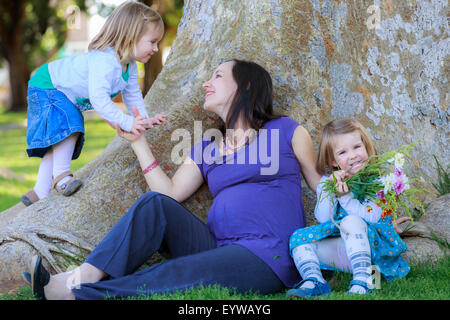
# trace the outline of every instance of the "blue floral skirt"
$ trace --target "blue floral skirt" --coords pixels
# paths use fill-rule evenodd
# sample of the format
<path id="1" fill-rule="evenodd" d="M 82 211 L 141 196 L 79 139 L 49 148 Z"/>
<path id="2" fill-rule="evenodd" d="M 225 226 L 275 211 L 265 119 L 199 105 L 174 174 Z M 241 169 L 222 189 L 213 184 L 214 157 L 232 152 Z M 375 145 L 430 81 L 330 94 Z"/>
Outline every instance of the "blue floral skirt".
<path id="1" fill-rule="evenodd" d="M 63 140 L 75 132 L 79 132 L 80 134 L 75 147 L 72 159 L 77 159 L 81 152 L 84 142 L 84 119 L 82 114 L 74 104 L 69 100 L 65 94 L 56 89 L 42 89 L 30 86 L 29 85 L 27 98 L 28 104 L 27 141 L 27 153 L 29 157 L 43 157 L 46 153 L 55 144 Z"/>
<path id="2" fill-rule="evenodd" d="M 399 255 L 406 251 L 407 247 L 393 227 L 392 219 L 388 216 L 381 219 L 376 223 L 367 222 L 368 239 L 371 247 L 371 259 L 373 264 L 378 266 L 387 281 L 391 281 L 397 278 L 403 277 L 407 275 L 410 269 L 409 264 Z M 304 228 L 298 229 L 291 235 L 289 246 L 290 246 L 290 253 L 296 247 L 305 244 L 314 242 L 329 237 L 335 237 L 340 236 L 340 230 L 330 221 Z M 338 205 L 334 219 L 337 224 L 347 215 L 344 209 Z M 321 264 L 321 269 L 334 270 L 335 267 Z"/>

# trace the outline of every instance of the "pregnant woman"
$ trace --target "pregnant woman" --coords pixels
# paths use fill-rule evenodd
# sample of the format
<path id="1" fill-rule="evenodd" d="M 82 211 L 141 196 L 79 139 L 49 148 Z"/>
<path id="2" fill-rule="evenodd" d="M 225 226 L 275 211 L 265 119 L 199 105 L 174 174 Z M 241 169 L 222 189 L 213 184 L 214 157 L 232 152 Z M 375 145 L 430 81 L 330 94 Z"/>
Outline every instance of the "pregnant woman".
<path id="1" fill-rule="evenodd" d="M 143 195 L 116 224 L 88 257 L 82 265 L 73 271 L 50 276 L 43 266 L 40 257 L 36 256 L 31 260 L 30 275 L 34 294 L 41 299 L 98 299 L 134 296 L 174 291 L 216 284 L 242 292 L 252 291 L 264 294 L 279 292 L 300 282 L 300 277 L 289 255 L 289 239 L 292 232 L 306 225 L 301 193 L 301 174 L 313 191 L 321 178 L 315 168 L 315 157 L 311 139 L 307 131 L 294 120 L 274 114 L 272 106 L 272 81 L 267 71 L 256 63 L 231 59 L 219 65 L 208 82 L 202 84 L 205 91 L 204 109 L 218 115 L 224 122 L 223 139 L 205 139 L 194 146 L 185 161 L 170 179 L 159 166 L 144 136 L 125 132 L 116 126 L 119 135 L 130 142 L 140 164 L 151 191 Z M 214 199 L 205 224 L 180 204 L 194 193 L 205 181 L 208 185 Z M 157 251 L 168 259 L 163 262 L 138 271 L 136 270 Z"/>

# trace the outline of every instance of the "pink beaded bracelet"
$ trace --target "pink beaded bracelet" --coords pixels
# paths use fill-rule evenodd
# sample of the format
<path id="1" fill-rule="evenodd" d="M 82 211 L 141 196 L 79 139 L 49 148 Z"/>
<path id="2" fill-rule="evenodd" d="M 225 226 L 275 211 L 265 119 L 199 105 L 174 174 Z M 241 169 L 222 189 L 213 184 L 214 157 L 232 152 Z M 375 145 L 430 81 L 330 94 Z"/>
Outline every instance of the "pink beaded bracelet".
<path id="1" fill-rule="evenodd" d="M 143 170 L 143 173 L 144 175 L 152 170 L 158 166 L 158 163 L 156 159 L 154 162 L 153 162 Z"/>

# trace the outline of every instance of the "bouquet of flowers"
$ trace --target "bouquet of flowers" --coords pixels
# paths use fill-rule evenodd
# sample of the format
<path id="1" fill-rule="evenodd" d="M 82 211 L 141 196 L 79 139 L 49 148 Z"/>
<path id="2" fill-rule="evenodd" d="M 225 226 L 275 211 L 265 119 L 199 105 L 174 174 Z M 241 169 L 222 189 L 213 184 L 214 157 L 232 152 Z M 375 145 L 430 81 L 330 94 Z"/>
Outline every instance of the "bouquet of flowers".
<path id="1" fill-rule="evenodd" d="M 374 155 L 368 158 L 364 168 L 351 177 L 343 180 L 347 185 L 350 191 L 354 194 L 354 198 L 358 199 L 361 203 L 367 200 L 375 201 L 382 209 L 382 217 L 391 216 L 394 222 L 397 218 L 398 208 L 403 208 L 410 218 L 413 219 L 410 207 L 416 204 L 424 214 L 425 212 L 422 202 L 415 195 L 422 194 L 428 190 L 411 188 L 411 181 L 418 181 L 418 179 L 407 178 L 405 164 L 410 158 L 409 152 L 417 142 L 402 146 L 399 150 L 395 150 L 379 155 Z M 337 194 L 336 181 L 333 174 L 333 181 L 329 180 L 324 181 L 324 191 L 330 194 Z"/>

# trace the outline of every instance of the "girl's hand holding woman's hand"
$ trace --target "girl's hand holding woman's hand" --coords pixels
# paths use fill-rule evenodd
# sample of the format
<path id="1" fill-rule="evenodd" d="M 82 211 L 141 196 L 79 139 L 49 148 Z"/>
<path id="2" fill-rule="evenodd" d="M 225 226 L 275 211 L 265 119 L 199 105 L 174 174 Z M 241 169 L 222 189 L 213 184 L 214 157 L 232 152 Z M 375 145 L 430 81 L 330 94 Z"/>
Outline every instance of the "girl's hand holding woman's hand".
<path id="1" fill-rule="evenodd" d="M 134 116 L 132 128 L 130 132 L 136 135 L 139 134 L 141 134 L 145 132 L 147 128 L 146 129 L 147 122 L 147 118 L 146 118 L 142 116 L 137 112 L 137 115 Z"/>
<path id="2" fill-rule="evenodd" d="M 153 128 L 153 125 L 159 125 L 166 121 L 166 115 L 162 114 L 158 114 L 153 118 L 148 119 L 140 115 L 136 107 L 132 107 L 132 112 L 134 117 L 132 131 L 128 132 L 121 129 L 118 123 L 112 124 L 106 120 L 105 121 L 112 127 L 116 130 L 118 135 L 131 143 L 136 141 L 140 138 L 147 128 Z"/>
<path id="3" fill-rule="evenodd" d="M 140 115 L 138 110 L 137 108 L 133 106 L 132 108 L 132 112 L 134 117 L 133 122 L 133 129 L 129 132 L 122 130 L 118 124 L 118 123 L 115 124 L 115 128 L 117 132 L 118 135 L 131 143 L 138 140 L 146 130 L 145 126 L 147 119 Z M 135 123 L 140 126 L 142 126 L 142 129 L 137 130 L 137 128 L 134 128 Z"/>
<path id="4" fill-rule="evenodd" d="M 347 177 L 348 177 L 348 173 L 342 170 L 340 170 L 334 172 L 334 177 L 336 180 L 336 182 L 337 196 L 340 197 L 348 193 L 349 191 L 348 185 L 345 182 L 341 181 Z M 329 178 L 331 180 L 329 181 L 334 181 L 333 176 L 332 174 Z"/>
<path id="5" fill-rule="evenodd" d="M 142 126 L 142 130 L 137 130 L 137 126 L 143 124 L 141 123 L 145 123 L 146 119 L 142 116 L 140 116 L 139 112 L 136 107 L 132 107 L 132 112 L 135 118 L 133 120 L 133 127 L 131 131 L 129 132 L 125 131 L 121 129 L 118 123 L 113 124 L 105 119 L 104 119 L 112 128 L 116 129 L 118 135 L 128 141 L 131 142 L 137 141 L 142 135 L 142 134 L 146 129 Z"/>
<path id="6" fill-rule="evenodd" d="M 118 123 L 116 123 L 114 127 L 116 130 L 118 135 L 131 143 L 137 141 L 140 137 L 141 139 L 142 133 L 138 131 L 136 132 L 138 133 L 132 132 L 134 131 L 128 132 L 121 129 Z"/>

